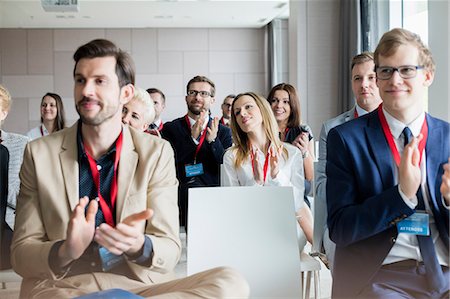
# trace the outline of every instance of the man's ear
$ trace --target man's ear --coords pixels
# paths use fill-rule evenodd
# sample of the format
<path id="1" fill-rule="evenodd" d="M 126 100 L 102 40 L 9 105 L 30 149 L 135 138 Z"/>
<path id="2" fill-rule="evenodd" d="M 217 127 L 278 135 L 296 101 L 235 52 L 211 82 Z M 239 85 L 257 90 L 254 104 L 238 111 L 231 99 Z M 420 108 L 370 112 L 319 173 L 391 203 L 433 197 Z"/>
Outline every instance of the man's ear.
<path id="1" fill-rule="evenodd" d="M 120 93 L 121 91 L 120 100 L 123 105 L 124 104 L 128 103 L 134 96 L 134 92 L 135 88 L 133 84 L 130 83 L 122 87 Z"/>
<path id="2" fill-rule="evenodd" d="M 433 83 L 434 77 L 434 72 L 433 72 L 429 70 L 424 69 L 424 75 L 425 79 L 423 84 L 425 87 L 429 87 Z"/>
<path id="3" fill-rule="evenodd" d="M 7 115 L 8 115 L 8 111 L 4 110 L 0 110 L 0 122 L 6 119 Z"/>

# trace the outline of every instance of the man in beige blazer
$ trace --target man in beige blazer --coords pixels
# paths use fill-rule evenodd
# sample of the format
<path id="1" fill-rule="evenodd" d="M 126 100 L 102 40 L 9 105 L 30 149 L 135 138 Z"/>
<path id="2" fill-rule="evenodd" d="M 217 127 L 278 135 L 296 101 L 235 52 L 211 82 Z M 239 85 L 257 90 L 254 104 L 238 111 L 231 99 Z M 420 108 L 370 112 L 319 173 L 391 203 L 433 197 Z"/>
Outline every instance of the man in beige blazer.
<path id="1" fill-rule="evenodd" d="M 72 127 L 35 141 L 27 145 L 20 175 L 21 187 L 18 199 L 15 231 L 12 246 L 12 262 L 14 270 L 23 277 L 21 298 L 67 298 L 113 288 L 121 288 L 145 297 L 170 298 L 248 298 L 248 285 L 240 274 L 228 268 L 217 268 L 182 279 L 173 281 L 173 269 L 179 260 L 181 249 L 179 230 L 177 198 L 177 181 L 175 171 L 174 153 L 168 142 L 150 135 L 141 133 L 121 123 L 122 108 L 134 95 L 134 67 L 129 56 L 108 40 L 94 40 L 78 48 L 74 55 L 74 94 L 75 104 L 80 120 Z"/>

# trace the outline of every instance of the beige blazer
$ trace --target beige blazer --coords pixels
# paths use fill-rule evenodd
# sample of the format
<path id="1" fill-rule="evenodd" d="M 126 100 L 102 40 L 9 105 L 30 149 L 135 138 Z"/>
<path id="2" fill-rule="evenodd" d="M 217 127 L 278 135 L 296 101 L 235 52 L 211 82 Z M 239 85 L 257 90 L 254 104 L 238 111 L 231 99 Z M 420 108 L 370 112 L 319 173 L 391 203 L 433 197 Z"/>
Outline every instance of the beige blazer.
<path id="1" fill-rule="evenodd" d="M 24 277 L 22 285 L 22 294 L 26 294 L 42 281 L 65 279 L 54 274 L 49 266 L 49 253 L 53 243 L 65 239 L 70 214 L 79 201 L 79 175 L 77 141 L 77 123 L 70 128 L 55 133 L 46 137 L 38 139 L 28 144 L 25 150 L 23 163 L 20 174 L 21 187 L 17 202 L 16 220 L 11 254 L 12 264 L 15 271 Z M 178 182 L 176 178 L 174 156 L 171 145 L 163 139 L 137 131 L 124 125 L 123 130 L 123 147 L 118 170 L 118 192 L 116 204 L 116 218 L 118 223 L 129 215 L 150 208 L 154 210 L 154 216 L 142 226 L 142 231 L 149 236 L 153 244 L 153 255 L 151 267 L 144 267 L 128 262 L 129 267 L 144 284 L 152 284 L 173 279 L 173 269 L 179 260 L 181 252 L 181 245 L 179 237 L 179 227 L 177 197 Z M 108 274 L 103 274 L 98 276 L 107 278 Z"/>

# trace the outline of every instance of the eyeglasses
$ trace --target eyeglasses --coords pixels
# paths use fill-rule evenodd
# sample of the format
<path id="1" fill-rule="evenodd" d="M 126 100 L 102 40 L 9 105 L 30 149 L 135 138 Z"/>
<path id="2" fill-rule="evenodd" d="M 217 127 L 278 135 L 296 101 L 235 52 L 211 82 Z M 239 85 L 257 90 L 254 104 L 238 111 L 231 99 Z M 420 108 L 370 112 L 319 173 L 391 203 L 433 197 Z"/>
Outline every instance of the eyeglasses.
<path id="1" fill-rule="evenodd" d="M 397 71 L 398 71 L 400 77 L 404 79 L 408 79 L 413 78 L 417 75 L 417 70 L 422 69 L 425 67 L 423 66 L 406 65 L 402 66 L 397 67 L 399 68 L 383 66 L 381 67 L 376 67 L 377 80 L 378 79 L 383 80 L 387 80 L 391 78 L 396 70 Z"/>
<path id="2" fill-rule="evenodd" d="M 211 93 L 207 91 L 203 91 L 189 90 L 187 93 L 188 96 L 195 97 L 198 95 L 196 94 L 201 94 L 199 95 L 203 98 L 206 98 L 212 95 L 211 94 Z"/>

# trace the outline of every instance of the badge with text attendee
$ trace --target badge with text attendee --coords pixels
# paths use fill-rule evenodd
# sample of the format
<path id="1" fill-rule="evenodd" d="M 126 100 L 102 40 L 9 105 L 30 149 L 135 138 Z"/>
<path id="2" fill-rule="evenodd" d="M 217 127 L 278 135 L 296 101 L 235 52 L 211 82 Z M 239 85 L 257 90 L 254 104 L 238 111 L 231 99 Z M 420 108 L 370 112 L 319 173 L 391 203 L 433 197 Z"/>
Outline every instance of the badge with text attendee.
<path id="1" fill-rule="evenodd" d="M 186 178 L 187 177 L 192 177 L 200 175 L 202 175 L 204 172 L 202 163 L 193 163 L 195 164 L 185 165 Z"/>
<path id="2" fill-rule="evenodd" d="M 105 248 L 103 247 L 99 247 L 99 254 L 102 264 L 102 268 L 104 271 L 108 271 L 121 264 L 125 261 L 123 255 L 116 255 L 110 252 Z"/>
<path id="3" fill-rule="evenodd" d="M 429 215 L 424 212 L 417 212 L 397 223 L 397 228 L 399 233 L 406 233 L 411 234 L 429 236 Z"/>

